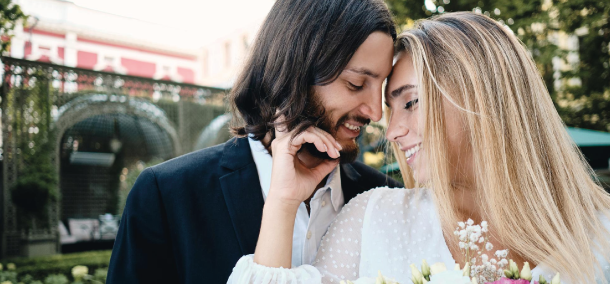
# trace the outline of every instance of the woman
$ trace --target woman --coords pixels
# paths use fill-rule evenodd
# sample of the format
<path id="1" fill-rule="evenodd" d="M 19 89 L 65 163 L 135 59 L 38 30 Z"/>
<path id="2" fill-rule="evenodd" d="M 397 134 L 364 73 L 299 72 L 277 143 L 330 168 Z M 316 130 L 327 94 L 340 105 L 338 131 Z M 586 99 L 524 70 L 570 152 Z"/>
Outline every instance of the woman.
<path id="1" fill-rule="evenodd" d="M 453 232 L 458 222 L 471 218 L 476 222 L 488 221 L 493 249 L 509 249 L 509 257 L 521 267 L 525 261 L 533 266 L 534 279 L 541 275 L 548 279 L 560 271 L 564 283 L 607 283 L 610 278 L 609 255 L 610 197 L 593 178 L 594 174 L 568 135 L 532 59 L 513 33 L 487 16 L 471 13 L 449 13 L 418 23 L 398 39 L 396 64 L 387 84 L 386 101 L 390 111 L 387 137 L 393 144 L 406 180 L 412 179 L 430 189 L 374 189 L 355 198 L 346 205 L 323 239 L 315 265 L 286 269 L 277 267 L 290 267 L 288 251 L 274 249 L 290 238 L 295 203 L 307 196 L 314 189 L 300 184 L 313 183 L 324 174 L 301 168 L 292 157 L 303 143 L 315 143 L 318 149 L 334 150 L 332 138 L 314 129 L 293 138 L 290 133 L 279 133 L 273 147 L 274 171 L 270 195 L 265 206 L 260 236 L 254 256 L 246 256 L 238 262 L 229 283 L 337 283 L 341 280 L 376 276 L 378 270 L 402 283 L 411 283 L 409 265 L 426 259 L 430 263 L 443 262 L 450 268 L 456 263 L 463 267 L 465 263 Z"/>

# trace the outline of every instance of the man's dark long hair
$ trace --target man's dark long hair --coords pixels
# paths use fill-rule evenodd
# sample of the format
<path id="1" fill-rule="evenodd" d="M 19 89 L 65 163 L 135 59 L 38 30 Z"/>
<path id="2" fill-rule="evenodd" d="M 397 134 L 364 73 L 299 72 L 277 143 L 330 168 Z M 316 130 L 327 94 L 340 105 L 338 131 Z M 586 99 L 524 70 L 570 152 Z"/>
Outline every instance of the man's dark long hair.
<path id="1" fill-rule="evenodd" d="M 235 136 L 252 135 L 254 139 L 262 141 L 269 132 L 273 140 L 278 117 L 283 116 L 282 127 L 292 131 L 297 127 L 302 130 L 317 125 L 322 115 L 320 106 L 316 106 L 312 90 L 314 85 L 324 85 L 333 82 L 345 68 L 355 52 L 372 32 L 381 31 L 396 39 L 396 30 L 390 13 L 383 0 L 277 0 L 262 26 L 249 57 L 229 96 L 229 101 L 234 118 L 231 130 Z"/>

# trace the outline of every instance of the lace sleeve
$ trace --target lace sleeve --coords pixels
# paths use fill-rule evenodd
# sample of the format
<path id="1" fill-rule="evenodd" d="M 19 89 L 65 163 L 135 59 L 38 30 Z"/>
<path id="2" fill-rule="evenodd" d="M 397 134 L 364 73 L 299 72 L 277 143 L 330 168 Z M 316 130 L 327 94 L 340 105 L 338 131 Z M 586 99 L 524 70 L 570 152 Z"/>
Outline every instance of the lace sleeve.
<path id="1" fill-rule="evenodd" d="M 368 202 L 372 193 L 375 190 L 370 190 L 355 197 L 347 204 L 343 208 L 335 220 L 331 225 L 322 240 L 314 265 L 322 275 L 322 283 L 340 283 L 341 280 L 354 280 L 358 278 L 359 274 L 359 269 L 362 235 L 363 222 Z"/>

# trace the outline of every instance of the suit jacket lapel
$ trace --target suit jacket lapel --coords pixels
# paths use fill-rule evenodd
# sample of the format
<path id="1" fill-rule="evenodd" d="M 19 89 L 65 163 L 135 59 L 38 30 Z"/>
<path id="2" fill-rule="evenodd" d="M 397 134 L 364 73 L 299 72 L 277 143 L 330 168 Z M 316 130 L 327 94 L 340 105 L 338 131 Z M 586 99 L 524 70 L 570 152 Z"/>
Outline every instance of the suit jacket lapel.
<path id="1" fill-rule="evenodd" d="M 368 189 L 363 187 L 359 182 L 361 175 L 349 164 L 342 164 L 340 167 L 342 188 L 344 196 L 345 204 L 346 204 L 354 197 L 358 194 Z"/>
<path id="2" fill-rule="evenodd" d="M 254 253 L 259 234 L 264 202 L 256 165 L 253 160 L 247 138 L 234 138 L 225 143 L 225 147 L 223 152 L 223 156 L 220 162 L 220 166 L 226 168 L 229 172 L 220 178 L 220 182 L 225 200 L 240 247 L 244 255 Z"/>

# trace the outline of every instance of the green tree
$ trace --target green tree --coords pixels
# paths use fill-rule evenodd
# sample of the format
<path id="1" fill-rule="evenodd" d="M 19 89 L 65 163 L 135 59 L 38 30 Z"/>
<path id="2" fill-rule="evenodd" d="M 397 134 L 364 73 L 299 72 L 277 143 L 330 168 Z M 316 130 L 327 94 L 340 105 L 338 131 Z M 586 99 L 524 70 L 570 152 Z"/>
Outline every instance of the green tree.
<path id="1" fill-rule="evenodd" d="M 57 200 L 57 172 L 52 161 L 54 153 L 55 132 L 53 128 L 51 115 L 52 105 L 50 91 L 50 82 L 43 71 L 38 70 L 32 74 L 27 84 L 14 88 L 8 93 L 6 113 L 13 118 L 11 125 L 13 138 L 17 147 L 16 152 L 18 177 L 15 183 L 11 188 L 11 201 L 16 205 L 18 212 L 20 229 L 27 231 L 33 229 L 47 228 L 52 225 L 49 221 L 48 211 L 50 203 Z"/>
<path id="2" fill-rule="evenodd" d="M 584 128 L 610 131 L 610 55 L 609 51 L 610 37 L 610 1 L 570 0 L 564 2 L 560 1 L 556 4 L 558 13 L 560 30 L 570 34 L 577 34 L 578 44 L 577 54 L 579 61 L 571 62 L 572 68 L 561 73 L 564 80 L 575 79 L 581 84 L 567 85 L 564 91 L 560 93 L 558 103 L 563 107 L 559 110 L 567 124 Z"/>
<path id="3" fill-rule="evenodd" d="M 610 2 L 590 0 L 535 0 L 531 1 L 521 0 L 419 0 L 415 1 L 405 0 L 385 0 L 394 15 L 400 29 L 409 28 L 415 20 L 447 12 L 460 11 L 475 11 L 489 16 L 508 26 L 530 50 L 559 112 L 568 126 L 610 131 L 610 56 L 608 48 L 610 34 L 609 23 Z M 565 34 L 570 35 L 577 34 L 579 43 L 576 51 L 562 49 L 557 46 L 557 38 Z M 555 71 L 553 60 L 557 64 L 562 64 L 572 67 L 560 72 Z M 576 54 L 578 55 L 577 63 L 570 59 Z M 555 81 L 562 82 L 557 90 Z"/>
<path id="4" fill-rule="evenodd" d="M 0 0 L 0 55 L 2 54 L 10 48 L 10 40 L 13 36 L 13 32 L 19 20 L 22 20 L 25 24 L 27 17 L 21 10 L 19 5 L 14 4 L 12 0 Z"/>

